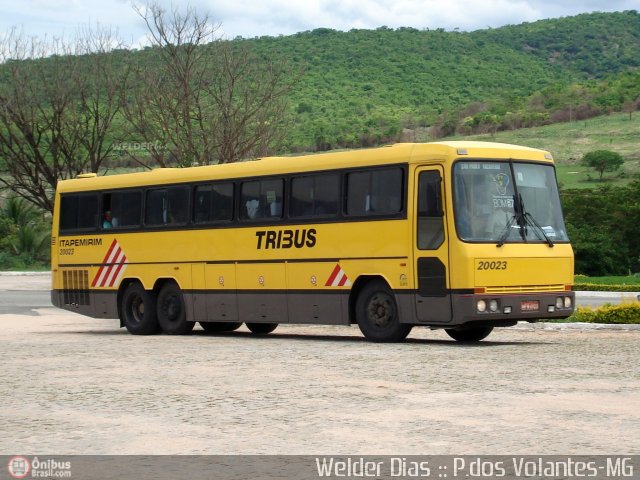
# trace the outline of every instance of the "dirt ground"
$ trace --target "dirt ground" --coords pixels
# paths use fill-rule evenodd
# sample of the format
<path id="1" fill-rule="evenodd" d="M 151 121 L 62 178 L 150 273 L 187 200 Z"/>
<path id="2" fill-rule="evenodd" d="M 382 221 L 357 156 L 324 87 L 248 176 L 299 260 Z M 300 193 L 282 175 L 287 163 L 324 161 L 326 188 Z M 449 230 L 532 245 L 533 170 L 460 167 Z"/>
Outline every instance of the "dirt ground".
<path id="1" fill-rule="evenodd" d="M 95 320 L 51 308 L 38 310 L 39 316 L 0 315 L 0 453 L 11 454 L 377 454 L 640 454 L 640 369 L 638 359 L 640 330 L 604 329 L 520 324 L 515 328 L 498 330 L 477 346 L 462 345 L 450 340 L 443 332 L 416 328 L 404 344 L 379 345 L 366 342 L 356 327 L 281 326 L 271 335 L 257 338 L 244 328 L 229 334 L 208 334 L 198 328 L 190 337 L 132 337 L 113 320 Z"/>

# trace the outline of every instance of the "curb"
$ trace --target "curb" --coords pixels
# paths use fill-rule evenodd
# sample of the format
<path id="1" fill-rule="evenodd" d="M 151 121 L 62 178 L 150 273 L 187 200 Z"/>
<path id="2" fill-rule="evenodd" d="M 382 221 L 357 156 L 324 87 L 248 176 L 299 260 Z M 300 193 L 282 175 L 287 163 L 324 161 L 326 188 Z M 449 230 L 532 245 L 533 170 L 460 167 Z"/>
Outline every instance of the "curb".
<path id="1" fill-rule="evenodd" d="M 613 298 L 636 300 L 636 299 L 640 300 L 640 292 L 622 292 L 600 291 L 574 291 L 576 298 L 584 297 L 597 298 L 607 298 L 605 297 Z"/>
<path id="2" fill-rule="evenodd" d="M 556 331 L 593 331 L 598 330 L 621 331 L 640 331 L 640 324 L 606 324 L 579 322 L 561 323 L 535 322 L 537 323 L 519 322 L 514 328 L 522 329 Z"/>

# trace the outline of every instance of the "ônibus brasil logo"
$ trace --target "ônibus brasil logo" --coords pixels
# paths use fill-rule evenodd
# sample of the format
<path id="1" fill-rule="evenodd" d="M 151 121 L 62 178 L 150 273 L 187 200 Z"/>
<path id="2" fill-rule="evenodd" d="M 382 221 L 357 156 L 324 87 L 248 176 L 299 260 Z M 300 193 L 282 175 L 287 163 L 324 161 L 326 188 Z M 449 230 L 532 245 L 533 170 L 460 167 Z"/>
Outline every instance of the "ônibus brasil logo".
<path id="1" fill-rule="evenodd" d="M 14 478 L 20 479 L 25 478 L 29 474 L 31 470 L 31 466 L 29 461 L 26 457 L 20 456 L 15 456 L 10 458 L 7 467 L 9 474 Z"/>
<path id="2" fill-rule="evenodd" d="M 36 456 L 30 460 L 23 456 L 15 456 L 10 458 L 7 465 L 7 469 L 12 478 L 22 479 L 28 476 L 35 478 L 71 478 L 71 462 L 52 458 L 40 459 Z"/>

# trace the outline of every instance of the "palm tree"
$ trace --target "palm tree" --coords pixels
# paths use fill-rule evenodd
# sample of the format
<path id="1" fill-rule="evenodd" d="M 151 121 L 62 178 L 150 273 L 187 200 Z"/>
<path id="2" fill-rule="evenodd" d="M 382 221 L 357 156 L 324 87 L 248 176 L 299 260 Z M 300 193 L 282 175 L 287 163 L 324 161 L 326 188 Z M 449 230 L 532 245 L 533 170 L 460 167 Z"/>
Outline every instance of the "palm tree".
<path id="1" fill-rule="evenodd" d="M 7 199 L 0 209 L 0 215 L 5 219 L 8 229 L 5 245 L 9 244 L 13 254 L 21 257 L 28 263 L 48 261 L 49 257 L 50 233 L 43 221 L 40 213 L 35 207 L 20 197 L 12 196 Z"/>

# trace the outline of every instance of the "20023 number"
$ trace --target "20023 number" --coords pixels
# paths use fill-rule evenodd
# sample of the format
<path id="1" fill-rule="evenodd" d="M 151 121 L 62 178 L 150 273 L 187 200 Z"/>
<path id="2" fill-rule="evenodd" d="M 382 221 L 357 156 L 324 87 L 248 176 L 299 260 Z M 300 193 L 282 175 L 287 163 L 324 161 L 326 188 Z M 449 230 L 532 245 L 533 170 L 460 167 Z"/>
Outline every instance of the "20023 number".
<path id="1" fill-rule="evenodd" d="M 506 261 L 479 261 L 478 264 L 477 270 L 506 270 L 508 265 Z"/>

